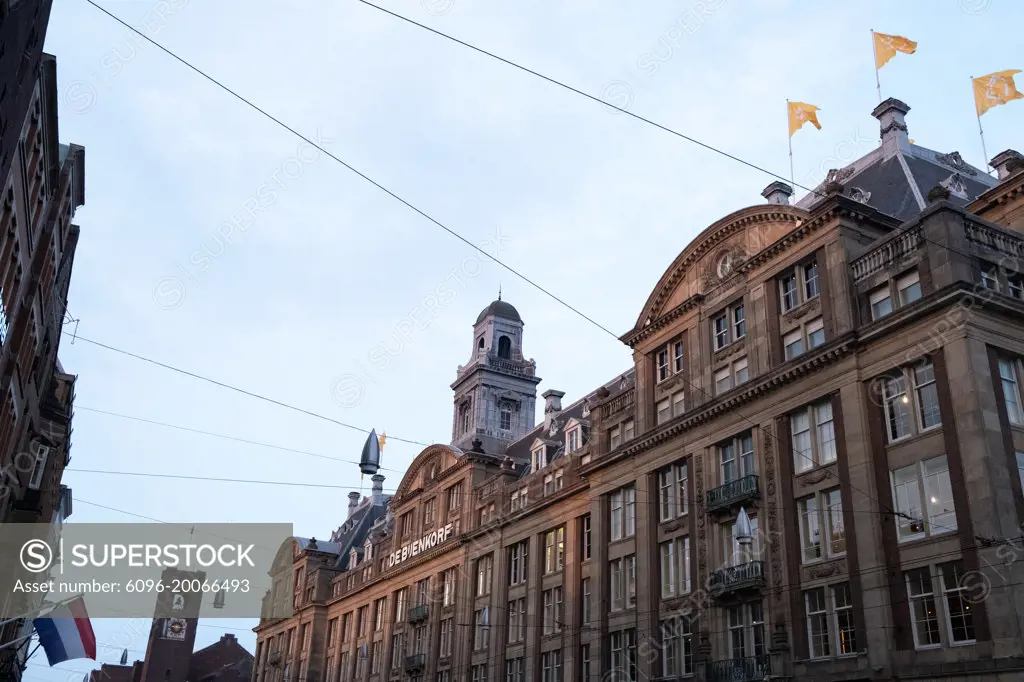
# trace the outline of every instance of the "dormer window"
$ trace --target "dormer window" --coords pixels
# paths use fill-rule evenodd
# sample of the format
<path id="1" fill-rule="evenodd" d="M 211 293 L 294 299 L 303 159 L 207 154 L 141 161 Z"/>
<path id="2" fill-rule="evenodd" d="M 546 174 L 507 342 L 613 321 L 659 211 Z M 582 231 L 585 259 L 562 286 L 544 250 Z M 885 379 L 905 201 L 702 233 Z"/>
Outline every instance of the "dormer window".
<path id="1" fill-rule="evenodd" d="M 568 431 L 566 435 L 566 449 L 568 454 L 571 454 L 575 452 L 580 448 L 581 442 L 581 429 L 577 427 Z"/>
<path id="2" fill-rule="evenodd" d="M 367 540 L 364 546 L 364 560 L 371 560 L 373 556 L 373 552 L 372 543 L 370 540 Z"/>
<path id="3" fill-rule="evenodd" d="M 532 466 L 531 471 L 538 471 L 546 466 L 545 449 L 543 445 L 536 447 L 531 453 L 532 461 Z"/>
<path id="4" fill-rule="evenodd" d="M 350 551 L 349 564 L 349 569 L 355 568 L 358 564 L 358 554 L 356 549 L 352 548 Z"/>

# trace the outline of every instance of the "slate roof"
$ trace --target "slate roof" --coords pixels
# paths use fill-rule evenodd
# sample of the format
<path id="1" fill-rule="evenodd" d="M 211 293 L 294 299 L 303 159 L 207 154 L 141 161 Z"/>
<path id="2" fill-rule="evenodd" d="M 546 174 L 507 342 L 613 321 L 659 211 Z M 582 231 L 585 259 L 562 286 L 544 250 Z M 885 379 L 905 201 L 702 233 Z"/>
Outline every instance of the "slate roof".
<path id="1" fill-rule="evenodd" d="M 829 177 L 796 203 L 797 207 L 809 210 L 822 200 L 827 183 L 833 179 L 841 184 L 845 196 L 861 201 L 904 222 L 913 218 L 928 205 L 928 193 L 938 185 L 950 187 L 958 182 L 962 184 L 964 194 L 952 193 L 947 201 L 964 206 L 997 184 L 997 180 L 978 168 L 964 161 L 958 152 L 942 153 L 914 144 L 908 144 L 905 139 L 902 144 L 882 145 L 844 168 L 830 171 Z"/>
<path id="2" fill-rule="evenodd" d="M 518 471 L 521 477 L 527 475 L 531 469 L 528 465 L 532 458 L 531 451 L 535 442 L 539 439 L 547 443 L 547 465 L 565 455 L 565 427 L 572 418 L 582 423 L 581 445 L 587 443 L 590 433 L 588 405 L 596 404 L 598 388 L 587 395 L 561 410 L 556 416 L 551 429 L 545 426 L 546 420 L 542 422 L 532 430 L 510 445 L 505 454 L 519 464 Z M 635 383 L 635 369 L 631 368 L 614 379 L 602 385 L 612 396 L 631 388 Z"/>

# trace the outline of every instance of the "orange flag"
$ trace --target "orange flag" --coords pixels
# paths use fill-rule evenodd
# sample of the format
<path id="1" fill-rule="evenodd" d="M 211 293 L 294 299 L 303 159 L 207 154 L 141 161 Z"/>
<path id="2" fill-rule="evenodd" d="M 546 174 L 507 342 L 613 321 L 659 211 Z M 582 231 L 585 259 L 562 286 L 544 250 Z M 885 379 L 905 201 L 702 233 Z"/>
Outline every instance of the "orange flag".
<path id="1" fill-rule="evenodd" d="M 908 54 L 912 54 L 916 51 L 917 43 L 904 37 L 873 32 L 876 63 L 876 69 L 879 69 L 895 56 L 899 51 Z"/>
<path id="2" fill-rule="evenodd" d="M 817 106 L 801 102 L 795 102 L 789 101 L 788 106 L 789 130 L 790 137 L 806 123 L 809 122 L 820 130 L 821 126 L 817 119 L 816 112 L 820 110 Z"/>
<path id="3" fill-rule="evenodd" d="M 1024 98 L 1024 94 L 1017 90 L 1014 81 L 1014 75 L 1021 72 L 1020 70 L 1007 70 L 972 79 L 977 113 L 979 117 L 993 107 L 1007 103 L 1012 100 Z"/>

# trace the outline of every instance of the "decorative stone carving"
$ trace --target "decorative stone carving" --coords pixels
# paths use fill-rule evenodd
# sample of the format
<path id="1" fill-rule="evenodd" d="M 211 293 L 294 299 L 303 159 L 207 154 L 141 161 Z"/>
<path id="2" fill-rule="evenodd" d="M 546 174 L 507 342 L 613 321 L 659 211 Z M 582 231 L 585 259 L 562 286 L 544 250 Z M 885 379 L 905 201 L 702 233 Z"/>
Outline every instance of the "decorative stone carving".
<path id="1" fill-rule="evenodd" d="M 826 177 L 826 185 L 833 182 L 842 184 L 844 182 L 853 175 L 854 170 L 852 166 L 848 166 L 842 169 L 830 169 Z"/>
<path id="2" fill-rule="evenodd" d="M 967 187 L 963 177 L 958 173 L 954 173 L 939 184 L 944 187 L 953 195 L 963 199 L 967 199 Z"/>
<path id="3" fill-rule="evenodd" d="M 812 580 L 832 577 L 846 572 L 846 563 L 844 559 L 823 564 L 815 565 L 805 568 L 804 573 L 807 580 Z"/>
<path id="4" fill-rule="evenodd" d="M 812 299 L 806 303 L 796 308 L 785 314 L 782 318 L 784 323 L 791 323 L 801 319 L 810 314 L 820 312 L 821 308 L 820 296 Z"/>
<path id="5" fill-rule="evenodd" d="M 807 474 L 799 476 L 796 480 L 801 487 L 806 488 L 821 482 L 830 476 L 833 472 L 834 466 L 815 470 Z"/>
<path id="6" fill-rule="evenodd" d="M 869 201 L 871 196 L 871 192 L 868 192 L 858 187 L 853 187 L 850 191 L 850 198 L 856 201 L 867 204 Z"/>
<path id="7" fill-rule="evenodd" d="M 715 365 L 744 350 L 746 337 L 743 338 L 736 341 L 719 351 L 715 352 L 712 362 Z"/>
<path id="8" fill-rule="evenodd" d="M 700 281 L 700 291 L 708 291 L 716 286 L 721 281 L 728 277 L 746 261 L 746 250 L 743 244 L 735 242 L 719 248 L 713 256 L 707 260 Z"/>
<path id="9" fill-rule="evenodd" d="M 951 168 L 959 172 L 970 176 L 974 176 L 978 173 L 966 163 L 958 152 L 956 151 L 947 154 L 936 154 L 936 161 Z"/>

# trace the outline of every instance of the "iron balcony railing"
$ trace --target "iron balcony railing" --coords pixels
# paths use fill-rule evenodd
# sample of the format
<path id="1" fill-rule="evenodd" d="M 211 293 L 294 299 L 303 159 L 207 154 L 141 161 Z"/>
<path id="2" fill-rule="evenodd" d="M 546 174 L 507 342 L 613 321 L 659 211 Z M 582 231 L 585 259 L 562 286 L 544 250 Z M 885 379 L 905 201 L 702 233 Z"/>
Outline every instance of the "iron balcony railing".
<path id="1" fill-rule="evenodd" d="M 758 476 L 754 474 L 749 474 L 718 487 L 707 491 L 707 508 L 709 512 L 725 509 L 735 504 L 759 497 L 759 489 Z"/>
<path id="2" fill-rule="evenodd" d="M 717 598 L 744 589 L 758 588 L 763 587 L 765 582 L 763 561 L 758 560 L 721 569 L 711 574 L 710 581 L 710 590 L 713 596 Z"/>
<path id="3" fill-rule="evenodd" d="M 756 656 L 715 661 L 711 662 L 708 678 L 709 682 L 762 682 L 771 672 L 770 657 L 766 655 Z"/>
<path id="4" fill-rule="evenodd" d="M 405 656 L 405 670 L 422 670 L 425 666 L 425 654 L 420 653 L 418 654 L 413 654 Z"/>
<path id="5" fill-rule="evenodd" d="M 410 608 L 407 613 L 407 622 L 414 623 L 427 619 L 429 612 L 429 607 L 425 603 L 420 605 L 417 605 Z"/>

